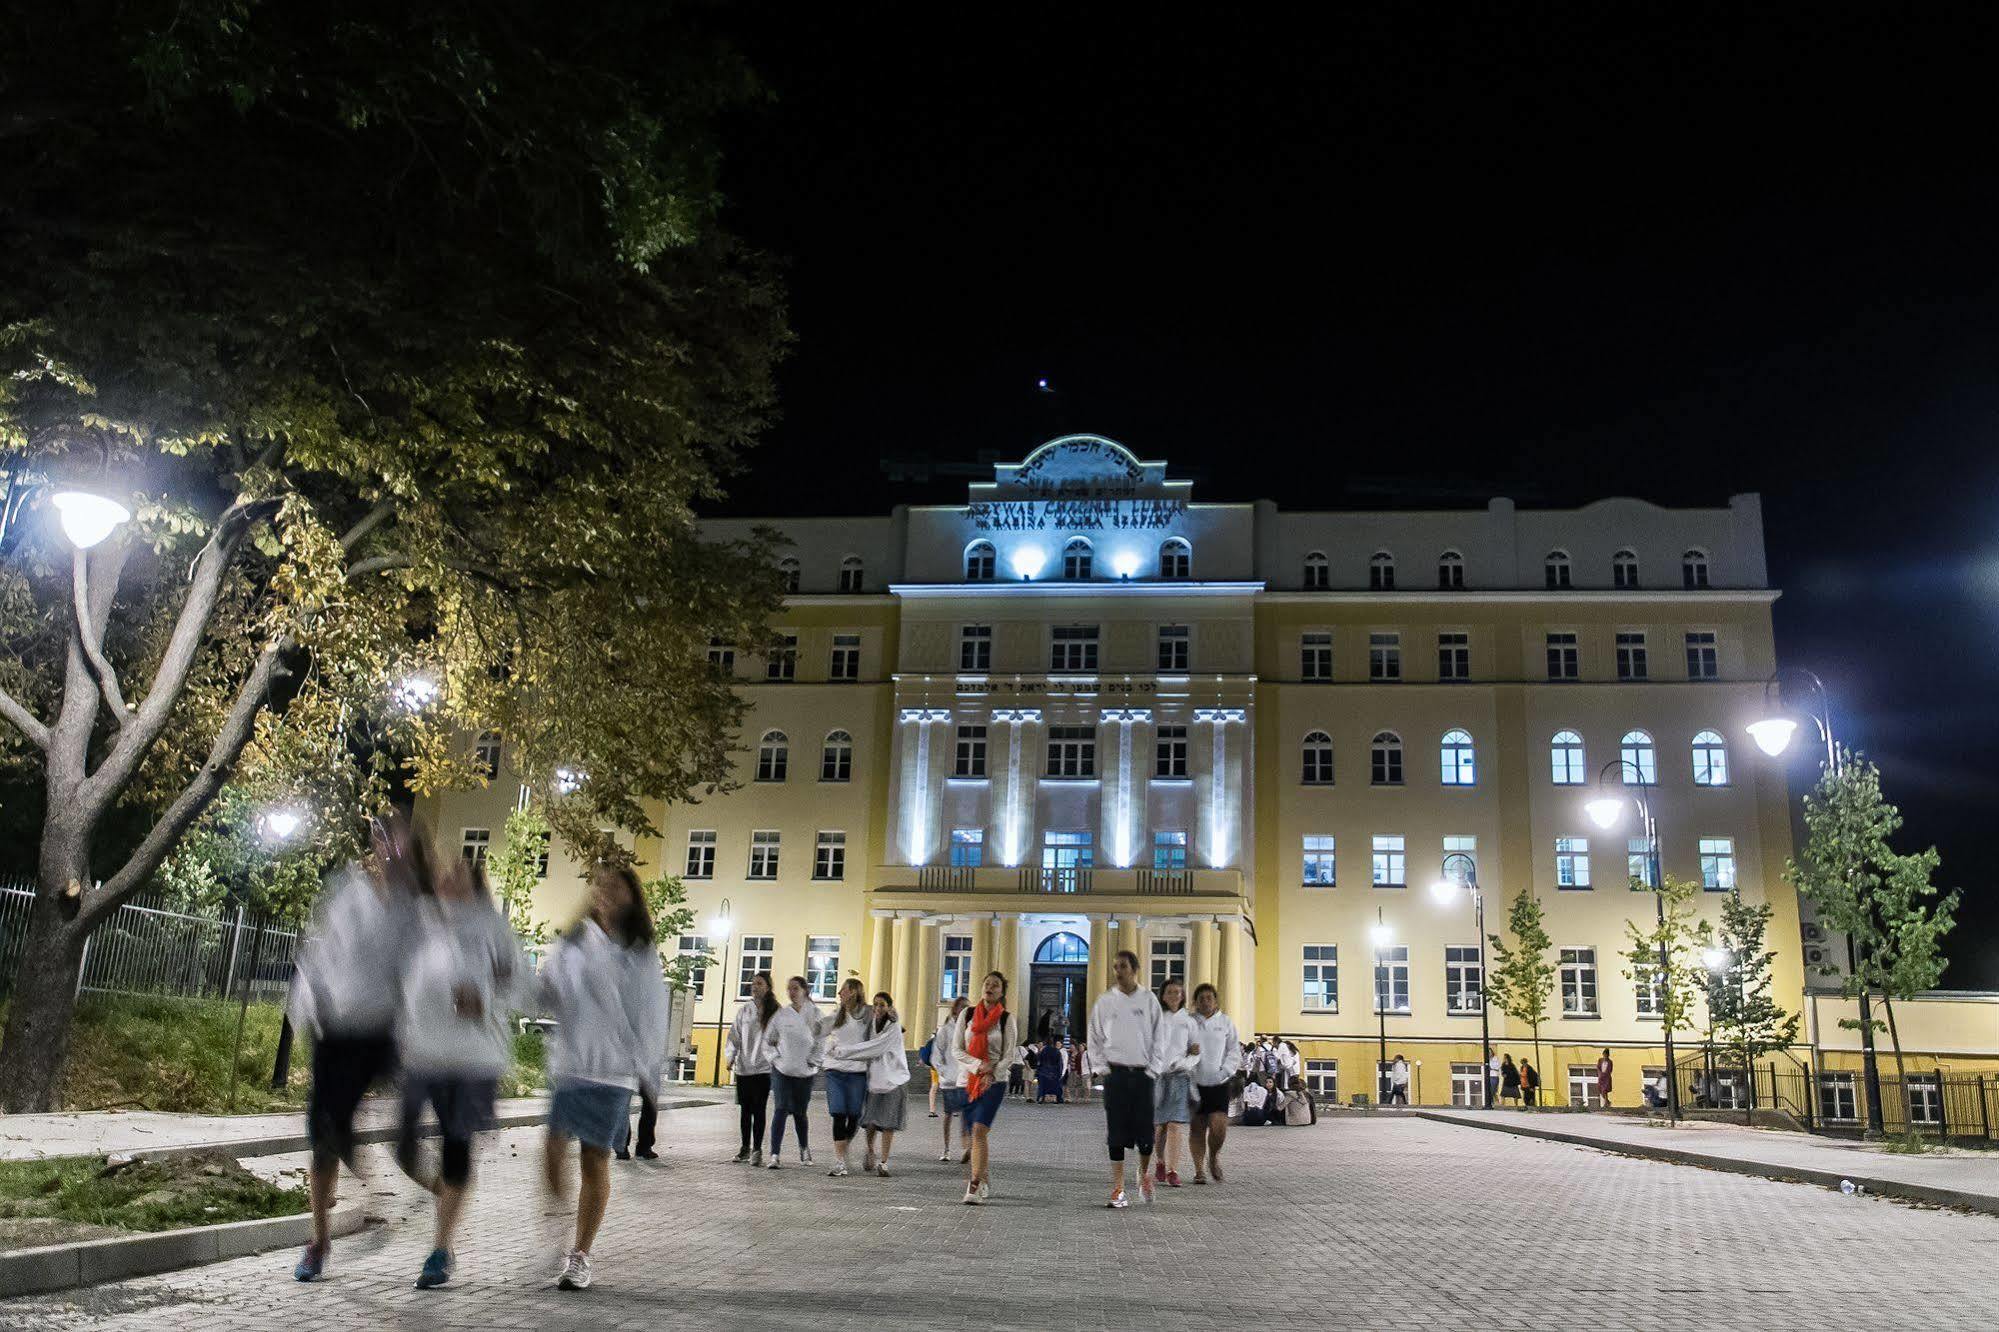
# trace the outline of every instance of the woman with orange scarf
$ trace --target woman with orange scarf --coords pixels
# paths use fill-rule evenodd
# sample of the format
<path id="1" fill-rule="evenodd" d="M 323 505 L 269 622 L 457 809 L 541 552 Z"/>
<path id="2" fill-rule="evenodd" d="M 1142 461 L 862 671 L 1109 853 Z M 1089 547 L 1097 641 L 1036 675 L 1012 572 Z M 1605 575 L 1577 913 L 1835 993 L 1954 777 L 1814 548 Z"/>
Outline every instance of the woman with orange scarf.
<path id="1" fill-rule="evenodd" d="M 963 1014 L 957 1037 L 958 1056 L 966 1072 L 965 1130 L 971 1141 L 969 1174 L 963 1203 L 977 1206 L 989 1198 L 988 1134 L 1006 1094 L 1006 1081 L 1000 1070 L 1019 1041 L 1018 1019 L 1004 1007 L 1008 981 L 996 970 L 985 976 L 981 1001 Z"/>

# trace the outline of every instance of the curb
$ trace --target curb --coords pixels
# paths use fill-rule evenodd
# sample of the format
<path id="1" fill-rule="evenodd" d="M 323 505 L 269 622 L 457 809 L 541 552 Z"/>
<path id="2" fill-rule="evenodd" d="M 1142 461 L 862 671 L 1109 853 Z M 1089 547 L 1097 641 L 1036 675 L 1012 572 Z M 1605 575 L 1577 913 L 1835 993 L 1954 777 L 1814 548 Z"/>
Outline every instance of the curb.
<path id="1" fill-rule="evenodd" d="M 1612 1142 L 1577 1133 L 1537 1127 L 1491 1124 L 1413 1109 L 1409 1116 L 1470 1129 L 1503 1133 L 1593 1148 L 1607 1153 L 1687 1165 L 1784 1182 L 1817 1184 L 1836 1191 L 1844 1181 L 1863 1187 L 1868 1193 L 1985 1213 L 1999 1216 L 1999 1197 L 1890 1179 L 1797 1166 L 1779 1165 L 1668 1147 Z"/>
<path id="2" fill-rule="evenodd" d="M 302 1214 L 0 1252 L 0 1298 L 52 1292 L 185 1268 L 308 1243 L 312 1233 L 311 1213 Z M 331 1233 L 337 1237 L 350 1235 L 364 1228 L 365 1214 L 361 1203 L 335 1208 L 331 1215 Z"/>

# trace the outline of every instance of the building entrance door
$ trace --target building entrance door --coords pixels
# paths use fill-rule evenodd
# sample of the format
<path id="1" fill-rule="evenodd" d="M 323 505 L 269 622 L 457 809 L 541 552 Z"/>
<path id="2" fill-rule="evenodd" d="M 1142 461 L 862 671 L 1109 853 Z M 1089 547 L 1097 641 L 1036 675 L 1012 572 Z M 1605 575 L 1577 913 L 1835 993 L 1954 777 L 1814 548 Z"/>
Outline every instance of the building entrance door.
<path id="1" fill-rule="evenodd" d="M 1086 998 L 1087 966 L 1078 964 L 1035 964 L 1032 969 L 1030 1025 L 1028 1029 L 1032 1040 L 1082 1039 L 1087 1017 Z"/>

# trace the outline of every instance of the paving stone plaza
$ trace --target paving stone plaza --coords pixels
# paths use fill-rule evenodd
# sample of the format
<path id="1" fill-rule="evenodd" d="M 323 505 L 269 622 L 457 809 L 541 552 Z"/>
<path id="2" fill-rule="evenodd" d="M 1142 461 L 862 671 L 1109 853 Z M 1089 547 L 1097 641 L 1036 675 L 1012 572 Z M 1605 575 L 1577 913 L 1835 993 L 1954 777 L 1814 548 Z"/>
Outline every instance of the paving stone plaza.
<path id="1" fill-rule="evenodd" d="M 938 1164 L 937 1125 L 915 1104 L 893 1178 L 828 1179 L 823 1136 L 819 1168 L 754 1171 L 727 1163 L 735 1147 L 734 1107 L 707 1103 L 663 1114 L 660 1163 L 618 1163 L 592 1290 L 564 1295 L 551 1287 L 559 1225 L 538 1192 L 539 1129 L 492 1134 L 480 1150 L 481 1183 L 461 1239 L 457 1279 L 441 1292 L 410 1288 L 428 1245 L 426 1200 L 371 1147 L 363 1196 L 385 1223 L 335 1245 L 325 1281 L 305 1287 L 290 1280 L 291 1253 L 276 1253 L 68 1294 L 0 1303 L 0 1328 L 423 1328 L 658 1327 L 1190 1328 L 1465 1327 L 1949 1329 L 1999 1326 L 1999 1220 L 1642 1160 L 1413 1118 L 1334 1116 L 1311 1128 L 1237 1130 L 1230 1140 L 1227 1185 L 1162 1191 L 1157 1206 L 1105 1211 L 1099 1107 L 1007 1105 L 995 1134 L 994 1199 L 985 1209 L 962 1206 L 957 1167 Z M 823 1106 L 815 1100 L 813 1134 L 825 1133 Z"/>

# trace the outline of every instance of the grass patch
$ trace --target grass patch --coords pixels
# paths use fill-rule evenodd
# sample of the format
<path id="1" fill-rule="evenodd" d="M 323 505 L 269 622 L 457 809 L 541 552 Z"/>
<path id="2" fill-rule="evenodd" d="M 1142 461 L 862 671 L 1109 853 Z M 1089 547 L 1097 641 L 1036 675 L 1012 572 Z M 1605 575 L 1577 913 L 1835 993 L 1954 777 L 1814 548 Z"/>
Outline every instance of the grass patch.
<path id="1" fill-rule="evenodd" d="M 215 1114 L 228 1113 L 231 1064 L 240 1005 L 224 1001 L 115 996 L 86 996 L 79 1004 L 61 1091 L 63 1108 L 81 1110 L 125 1106 L 180 1113 Z M 295 1040 L 290 1084 L 277 1092 L 269 1087 L 283 1014 L 276 1004 L 252 1004 L 248 1010 L 237 1074 L 236 1111 L 243 1114 L 302 1108 L 309 1084 L 309 1042 Z"/>
<path id="2" fill-rule="evenodd" d="M 1918 1134 L 1910 1133 L 1902 1136 L 1889 1138 L 1884 1142 L 1885 1151 L 1898 1154 L 1924 1154 L 1936 1149 L 1936 1144 L 1930 1142 Z"/>
<path id="3" fill-rule="evenodd" d="M 514 1036 L 511 1068 L 501 1076 L 498 1093 L 502 1098 L 531 1095 L 546 1088 L 544 1036 L 539 1028 L 531 1028 L 524 1032 L 518 1032 Z"/>
<path id="4" fill-rule="evenodd" d="M 113 1169 L 102 1156 L 58 1161 L 0 1163 L 0 1219 L 43 1218 L 136 1231 L 155 1231 L 304 1213 L 309 1205 L 304 1187 L 287 1188 L 266 1181 L 219 1152 L 196 1156 L 138 1161 Z"/>

